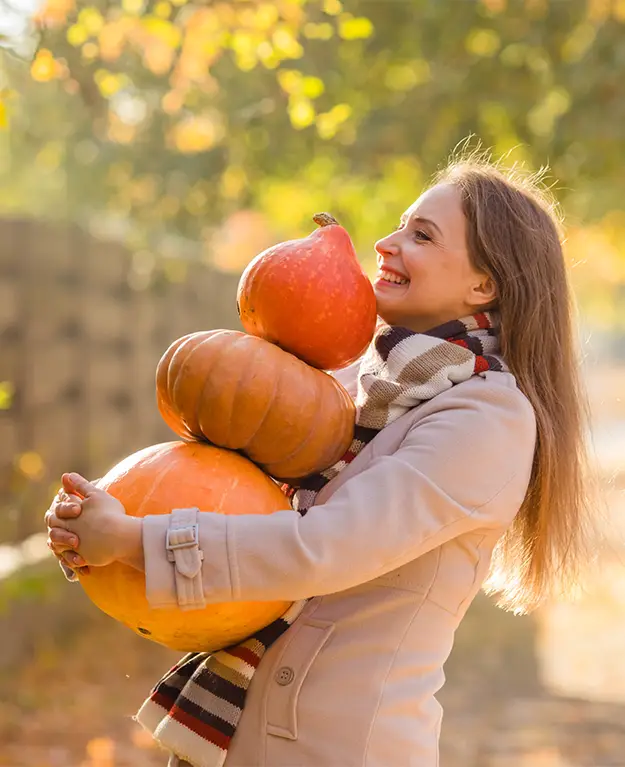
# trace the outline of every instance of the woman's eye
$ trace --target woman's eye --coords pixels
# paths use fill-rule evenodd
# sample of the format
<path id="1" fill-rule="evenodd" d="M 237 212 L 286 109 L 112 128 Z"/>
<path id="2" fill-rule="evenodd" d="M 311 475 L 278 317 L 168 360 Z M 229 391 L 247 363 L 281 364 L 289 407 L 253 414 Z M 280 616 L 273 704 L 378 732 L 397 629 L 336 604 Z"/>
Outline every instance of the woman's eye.
<path id="1" fill-rule="evenodd" d="M 421 230 L 415 230 L 414 235 L 415 239 L 419 241 L 431 241 L 431 237 L 425 232 Z"/>

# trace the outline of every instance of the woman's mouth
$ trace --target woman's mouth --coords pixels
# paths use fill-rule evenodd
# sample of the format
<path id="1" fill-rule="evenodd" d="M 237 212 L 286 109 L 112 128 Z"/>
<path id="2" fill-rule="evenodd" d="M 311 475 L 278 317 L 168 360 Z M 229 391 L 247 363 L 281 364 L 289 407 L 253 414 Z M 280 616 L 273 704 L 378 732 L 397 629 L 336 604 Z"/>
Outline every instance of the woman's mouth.
<path id="1" fill-rule="evenodd" d="M 411 282 L 409 279 L 395 272 L 393 272 L 383 269 L 382 269 L 376 274 L 375 285 L 403 286 L 407 285 Z"/>

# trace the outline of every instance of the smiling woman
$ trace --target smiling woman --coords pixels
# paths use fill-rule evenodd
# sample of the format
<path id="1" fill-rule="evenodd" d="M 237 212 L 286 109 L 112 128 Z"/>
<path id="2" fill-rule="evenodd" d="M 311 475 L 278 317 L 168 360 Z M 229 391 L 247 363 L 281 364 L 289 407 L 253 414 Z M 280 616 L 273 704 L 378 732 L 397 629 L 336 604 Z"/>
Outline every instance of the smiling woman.
<path id="1" fill-rule="evenodd" d="M 496 298 L 496 285 L 489 276 L 474 267 L 469 256 L 466 235 L 466 223 L 459 190 L 451 184 L 440 184 L 429 189 L 403 214 L 398 229 L 376 243 L 379 272 L 374 284 L 379 314 L 389 325 L 402 325 L 416 331 L 422 332 L 457 318 L 467 316 L 491 306 Z"/>
<path id="2" fill-rule="evenodd" d="M 132 560 L 145 569 L 146 597 L 152 608 L 189 609 L 206 603 L 285 600 L 295 603 L 288 613 L 241 644 L 213 654 L 195 653 L 158 683 L 137 718 L 172 754 L 169 765 L 203 767 L 382 767 L 412 765 L 436 767 L 442 712 L 436 698 L 459 623 L 484 582 L 506 608 L 528 612 L 560 586 L 571 583 L 587 543 L 584 414 L 568 285 L 557 220 L 537 185 L 473 159 L 453 166 L 405 212 L 399 228 L 377 243 L 379 271 L 374 288 L 382 321 L 362 360 L 333 374 L 356 400 L 354 439 L 341 460 L 319 473 L 303 478 L 282 509 L 273 514 L 222 514 L 178 508 L 138 520 L 142 532 L 133 539 Z M 109 540 L 108 495 L 99 491 L 96 502 L 69 515 L 59 502 L 48 513 L 51 543 L 60 554 L 70 548 L 82 553 Z M 167 550 L 167 541 L 184 529 L 193 572 Z"/>

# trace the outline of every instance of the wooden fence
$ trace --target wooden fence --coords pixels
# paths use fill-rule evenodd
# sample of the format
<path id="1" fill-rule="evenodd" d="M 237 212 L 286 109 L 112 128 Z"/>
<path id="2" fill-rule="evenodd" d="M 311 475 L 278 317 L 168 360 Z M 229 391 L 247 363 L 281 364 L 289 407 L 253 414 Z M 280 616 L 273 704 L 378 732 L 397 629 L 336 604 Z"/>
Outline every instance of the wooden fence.
<path id="1" fill-rule="evenodd" d="M 36 221 L 0 221 L 0 384 L 3 395 L 0 413 L 0 540 L 18 540 L 41 528 L 41 503 L 46 503 L 62 471 L 76 470 L 90 477 L 98 476 L 118 460 L 139 448 L 174 437 L 161 419 L 155 404 L 154 373 L 160 357 L 171 342 L 187 332 L 218 327 L 239 328 L 235 299 L 238 276 L 216 271 L 200 261 L 176 261 L 177 282 L 152 277 L 146 286 L 145 271 L 137 273 L 137 259 L 118 244 L 97 240 L 79 229 L 56 227 Z"/>

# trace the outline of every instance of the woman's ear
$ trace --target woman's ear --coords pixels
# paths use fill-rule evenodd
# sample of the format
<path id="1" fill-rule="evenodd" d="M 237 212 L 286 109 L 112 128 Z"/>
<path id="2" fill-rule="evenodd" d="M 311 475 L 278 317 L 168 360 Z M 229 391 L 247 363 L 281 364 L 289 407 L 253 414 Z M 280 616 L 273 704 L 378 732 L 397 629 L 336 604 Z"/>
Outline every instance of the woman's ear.
<path id="1" fill-rule="evenodd" d="M 480 276 L 480 280 L 473 285 L 471 289 L 471 294 L 470 303 L 477 307 L 483 307 L 493 303 L 497 300 L 497 290 L 494 280 L 489 276 L 484 274 Z"/>

